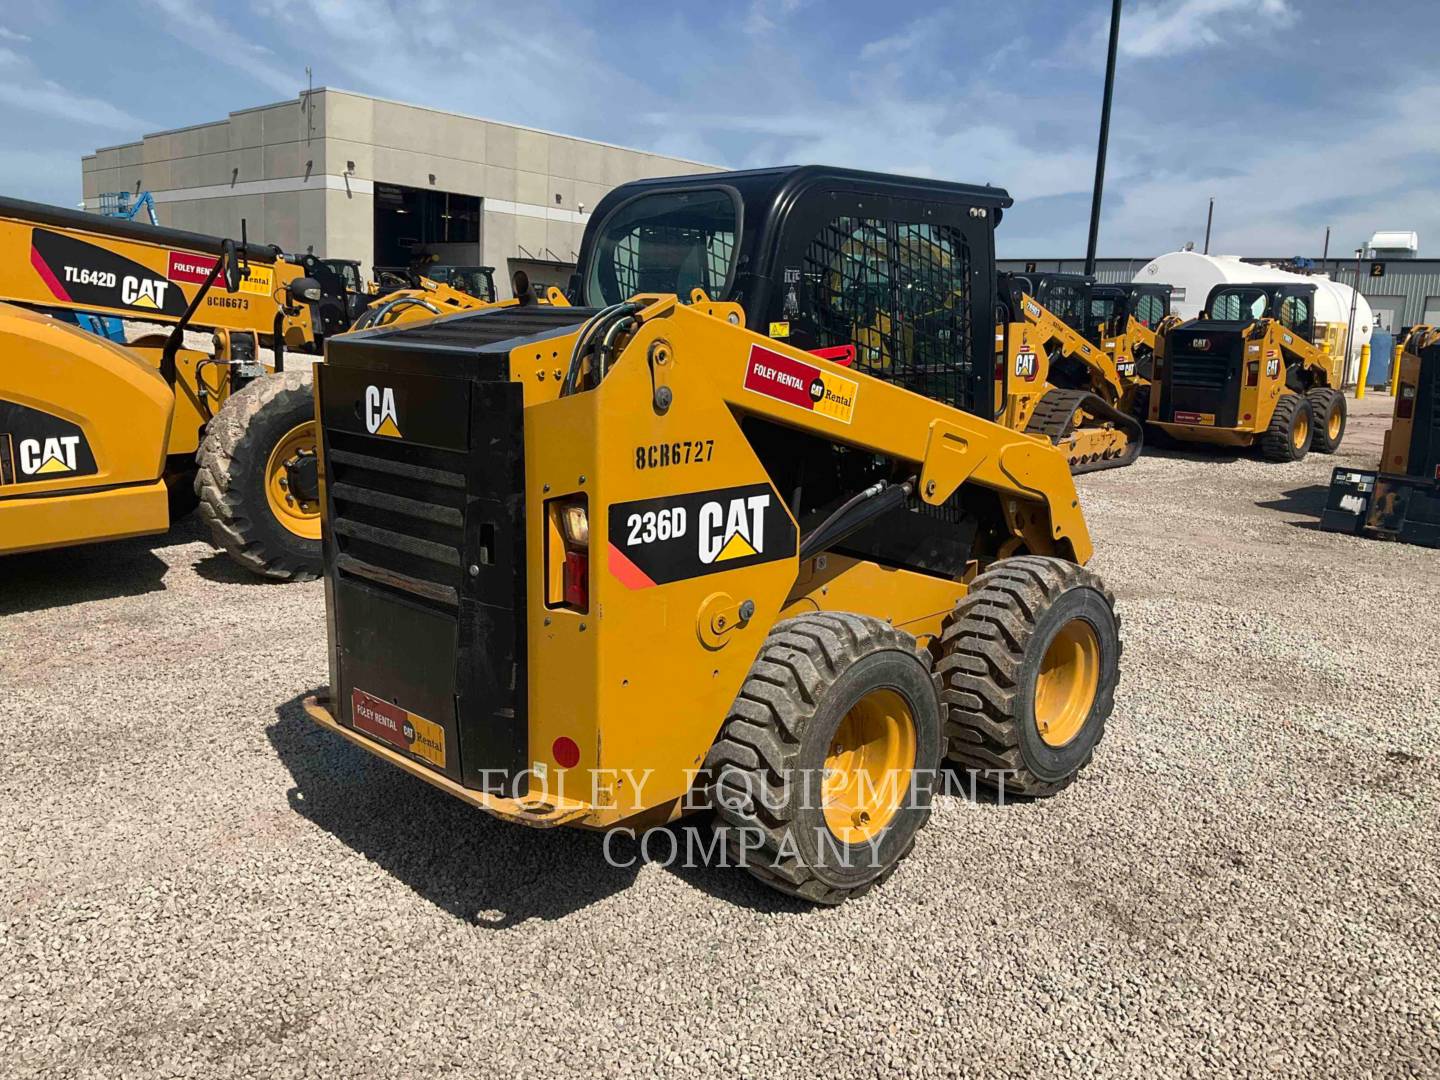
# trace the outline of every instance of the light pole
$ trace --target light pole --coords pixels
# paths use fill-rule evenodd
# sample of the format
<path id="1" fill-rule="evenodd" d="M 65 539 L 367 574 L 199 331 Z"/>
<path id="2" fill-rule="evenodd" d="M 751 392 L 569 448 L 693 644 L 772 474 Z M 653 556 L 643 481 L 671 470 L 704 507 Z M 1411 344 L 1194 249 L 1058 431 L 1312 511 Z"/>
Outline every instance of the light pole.
<path id="1" fill-rule="evenodd" d="M 1087 275 L 1093 274 L 1095 270 L 1097 244 L 1113 91 L 1122 0 L 1112 0 L 1112 11 L 1096 165 L 1085 269 Z"/>

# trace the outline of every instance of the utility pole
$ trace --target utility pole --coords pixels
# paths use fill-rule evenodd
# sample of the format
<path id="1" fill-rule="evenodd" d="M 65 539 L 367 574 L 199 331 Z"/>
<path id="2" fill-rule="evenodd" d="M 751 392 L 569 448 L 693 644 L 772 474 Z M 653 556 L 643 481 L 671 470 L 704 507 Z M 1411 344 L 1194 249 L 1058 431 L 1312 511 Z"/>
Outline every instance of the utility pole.
<path id="1" fill-rule="evenodd" d="M 1214 198 L 1212 195 L 1209 200 L 1209 206 L 1207 214 L 1207 221 L 1203 251 L 1202 253 L 1208 255 L 1208 251 L 1210 244 L 1211 232 L 1213 220 Z"/>
<path id="2" fill-rule="evenodd" d="M 1349 373 L 1349 363 L 1353 348 L 1353 342 L 1359 292 L 1361 260 L 1364 248 L 1356 248 L 1355 253 L 1356 259 L 1352 298 L 1347 327 L 1346 346 L 1346 371 L 1341 383 L 1348 381 Z"/>
<path id="3" fill-rule="evenodd" d="M 1326 227 L 1323 249 L 1322 252 L 1322 273 L 1328 274 L 1328 247 L 1330 239 L 1331 226 Z"/>
<path id="4" fill-rule="evenodd" d="M 1122 0 L 1112 0 L 1112 9 L 1106 72 L 1104 86 L 1102 108 L 1085 269 L 1085 274 L 1093 274 L 1095 270 L 1097 244 L 1113 91 Z"/>

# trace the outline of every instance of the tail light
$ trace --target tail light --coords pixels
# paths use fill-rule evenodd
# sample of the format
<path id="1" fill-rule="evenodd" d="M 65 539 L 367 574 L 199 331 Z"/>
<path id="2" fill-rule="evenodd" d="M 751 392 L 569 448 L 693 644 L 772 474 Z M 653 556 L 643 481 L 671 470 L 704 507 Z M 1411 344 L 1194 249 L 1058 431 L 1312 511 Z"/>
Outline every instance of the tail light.
<path id="1" fill-rule="evenodd" d="M 1401 383 L 1399 397 L 1396 403 L 1396 417 L 1400 419 L 1413 419 L 1414 403 L 1416 395 L 1416 389 L 1414 385 Z"/>
<path id="2" fill-rule="evenodd" d="M 588 576 L 589 553 L 588 498 L 580 494 L 550 500 L 546 502 L 547 533 L 546 538 L 546 602 L 548 607 L 569 609 L 582 613 L 588 612 L 589 581 Z"/>
<path id="3" fill-rule="evenodd" d="M 1247 365 L 1247 370 L 1246 383 L 1247 387 L 1255 387 L 1259 385 L 1259 379 L 1260 365 L 1259 361 L 1250 361 Z"/>

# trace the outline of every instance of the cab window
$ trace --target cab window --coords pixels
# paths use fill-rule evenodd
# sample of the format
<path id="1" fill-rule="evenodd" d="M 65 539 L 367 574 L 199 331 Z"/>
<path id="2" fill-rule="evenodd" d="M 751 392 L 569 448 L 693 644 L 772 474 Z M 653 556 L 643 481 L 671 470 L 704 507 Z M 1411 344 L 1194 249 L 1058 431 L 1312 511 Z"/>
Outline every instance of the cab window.
<path id="1" fill-rule="evenodd" d="M 947 225 L 845 216 L 830 221 L 808 245 L 801 267 L 799 309 L 805 313 L 817 347 L 853 344 L 856 348 L 855 368 L 940 400 L 956 403 L 962 395 L 962 371 L 968 366 L 970 351 L 970 249 L 961 231 Z"/>
<path id="2" fill-rule="evenodd" d="M 1165 305 L 1162 297 L 1153 293 L 1143 293 L 1138 296 L 1134 305 L 1134 317 L 1143 325 L 1150 328 L 1156 327 L 1165 316 Z"/>
<path id="3" fill-rule="evenodd" d="M 1268 296 L 1263 290 L 1254 288 L 1231 288 L 1219 290 L 1212 296 L 1209 308 L 1209 316 L 1212 320 L 1223 321 L 1247 321 L 1264 317 L 1268 314 L 1269 302 Z"/>
<path id="4" fill-rule="evenodd" d="M 673 293 L 686 298 L 698 286 L 717 299 L 725 294 L 734 263 L 739 214 L 735 199 L 726 191 L 713 189 L 662 192 L 641 196 L 615 210 L 599 231 L 585 289 L 587 303 L 614 304 L 640 293 Z"/>
<path id="5" fill-rule="evenodd" d="M 1310 313 L 1307 298 L 1296 295 L 1292 295 L 1284 298 L 1280 306 L 1279 320 L 1282 325 L 1291 330 L 1308 330 Z"/>

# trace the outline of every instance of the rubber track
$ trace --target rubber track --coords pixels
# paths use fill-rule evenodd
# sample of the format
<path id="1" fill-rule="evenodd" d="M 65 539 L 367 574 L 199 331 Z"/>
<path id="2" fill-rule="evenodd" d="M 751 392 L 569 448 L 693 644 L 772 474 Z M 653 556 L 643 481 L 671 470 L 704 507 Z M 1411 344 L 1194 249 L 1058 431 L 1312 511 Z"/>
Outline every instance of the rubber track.
<path id="1" fill-rule="evenodd" d="M 1090 392 L 1052 387 L 1043 395 L 1026 426 L 1026 433 L 1042 435 L 1057 445 L 1075 429 L 1074 419 L 1077 412 L 1082 409 L 1098 419 L 1110 421 L 1127 436 L 1126 450 L 1122 455 L 1111 459 L 1071 465 L 1071 471 L 1075 475 L 1130 465 L 1139 455 L 1143 446 L 1144 426 L 1134 418 L 1111 406 L 1098 396 Z"/>
<path id="2" fill-rule="evenodd" d="M 1046 781 L 1029 769 L 1022 758 L 1019 724 L 1031 722 L 1016 716 L 1020 669 L 1039 618 L 1063 591 L 1080 586 L 1098 591 L 1113 610 L 1114 599 L 1097 575 L 1079 565 L 1051 557 L 1023 556 L 999 561 L 972 583 L 970 591 L 945 621 L 939 643 L 935 675 L 945 715 L 947 758 L 962 769 L 975 770 L 982 783 L 987 773 L 1004 773 L 1005 792 L 1035 797 L 1053 794 L 1072 783 L 1075 773 L 1059 781 Z M 1113 709 L 1114 686 L 1102 683 L 1098 702 L 1101 731 Z M 1075 770 L 1083 769 L 1093 755 L 1093 751 Z"/>

